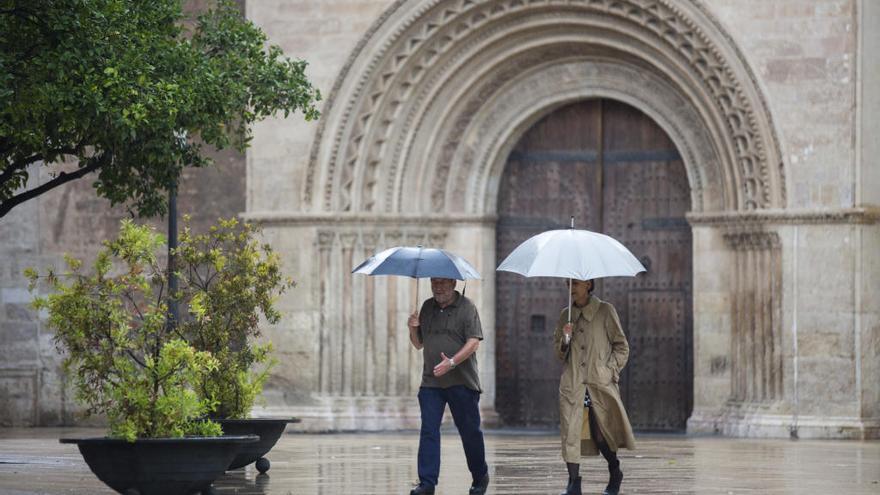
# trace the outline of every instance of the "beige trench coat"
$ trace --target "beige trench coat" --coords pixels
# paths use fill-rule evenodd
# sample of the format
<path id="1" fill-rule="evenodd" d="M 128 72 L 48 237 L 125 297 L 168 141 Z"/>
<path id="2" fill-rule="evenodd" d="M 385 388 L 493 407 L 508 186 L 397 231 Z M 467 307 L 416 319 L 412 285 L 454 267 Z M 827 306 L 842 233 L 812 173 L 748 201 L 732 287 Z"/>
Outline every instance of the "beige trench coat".
<path id="1" fill-rule="evenodd" d="M 612 305 L 592 296 L 587 305 L 582 308 L 572 305 L 572 317 L 573 331 L 570 346 L 564 346 L 563 327 L 568 321 L 568 309 L 563 310 L 557 324 L 554 337 L 556 354 L 564 364 L 559 388 L 560 400 L 560 424 L 564 461 L 570 463 L 580 463 L 581 456 L 599 454 L 598 449 L 590 435 L 584 403 L 585 391 L 588 387 L 598 427 L 612 450 L 616 451 L 620 448 L 635 449 L 635 441 L 627 414 L 622 403 L 618 385 L 619 375 L 628 360 L 629 348 L 616 311 Z"/>

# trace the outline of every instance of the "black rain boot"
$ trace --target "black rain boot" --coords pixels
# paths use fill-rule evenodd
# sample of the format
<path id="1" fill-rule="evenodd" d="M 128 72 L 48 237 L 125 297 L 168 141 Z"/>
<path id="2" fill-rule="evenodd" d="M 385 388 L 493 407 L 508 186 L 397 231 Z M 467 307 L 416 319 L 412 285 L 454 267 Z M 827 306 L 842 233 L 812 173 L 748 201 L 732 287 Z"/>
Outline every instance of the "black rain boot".
<path id="1" fill-rule="evenodd" d="M 608 463 L 609 476 L 609 482 L 602 495 L 618 495 L 623 478 L 623 473 L 620 467 L 620 462 L 615 452 L 611 451 L 607 444 L 603 442 L 599 447 L 601 453 Z"/>
<path id="2" fill-rule="evenodd" d="M 603 495 L 618 495 L 623 478 L 623 473 L 620 467 L 620 463 L 615 453 L 611 452 L 610 459 L 608 459 L 608 467 L 610 476 L 608 484 L 603 492 Z"/>
<path id="3" fill-rule="evenodd" d="M 623 478 L 623 472 L 618 467 L 615 471 L 611 472 L 609 482 L 604 491 L 603 490 L 603 495 L 618 495 Z"/>
<path id="4" fill-rule="evenodd" d="M 560 495 L 582 495 L 581 484 L 582 478 L 579 476 L 575 478 L 569 478 L 568 484 L 566 490 Z"/>

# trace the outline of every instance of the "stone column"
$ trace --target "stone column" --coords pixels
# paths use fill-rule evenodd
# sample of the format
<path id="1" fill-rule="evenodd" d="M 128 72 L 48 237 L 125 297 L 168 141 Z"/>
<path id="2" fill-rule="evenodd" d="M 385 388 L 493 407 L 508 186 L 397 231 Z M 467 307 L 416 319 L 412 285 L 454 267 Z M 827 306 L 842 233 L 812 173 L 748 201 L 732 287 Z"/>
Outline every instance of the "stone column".
<path id="1" fill-rule="evenodd" d="M 724 238 L 734 252 L 734 284 L 732 288 L 732 303 L 731 367 L 732 373 L 731 400 L 742 403 L 769 403 L 782 397 L 781 301 L 782 297 L 780 244 L 779 237 L 775 232 L 754 231 L 725 234 Z"/>

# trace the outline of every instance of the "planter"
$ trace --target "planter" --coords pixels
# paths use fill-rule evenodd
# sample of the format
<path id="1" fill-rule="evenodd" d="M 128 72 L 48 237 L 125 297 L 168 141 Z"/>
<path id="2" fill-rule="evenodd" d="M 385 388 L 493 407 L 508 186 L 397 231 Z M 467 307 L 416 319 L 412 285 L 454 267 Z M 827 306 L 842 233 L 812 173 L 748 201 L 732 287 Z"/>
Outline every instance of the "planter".
<path id="1" fill-rule="evenodd" d="M 230 435 L 256 435 L 260 437 L 259 442 L 244 445 L 229 465 L 228 470 L 238 469 L 255 462 L 255 466 L 260 473 L 264 473 L 270 469 L 270 461 L 264 457 L 274 446 L 284 431 L 288 423 L 296 423 L 301 420 L 295 418 L 283 419 L 261 418 L 251 419 L 211 419 L 220 424 L 225 434 Z"/>
<path id="2" fill-rule="evenodd" d="M 85 461 L 96 476 L 115 491 L 128 495 L 186 495 L 198 492 L 207 493 L 213 481 L 224 472 L 241 447 L 260 441 L 256 436 L 221 436 L 217 437 L 200 437 L 141 439 L 131 442 L 119 439 L 104 438 L 60 439 L 61 443 L 77 445 Z"/>

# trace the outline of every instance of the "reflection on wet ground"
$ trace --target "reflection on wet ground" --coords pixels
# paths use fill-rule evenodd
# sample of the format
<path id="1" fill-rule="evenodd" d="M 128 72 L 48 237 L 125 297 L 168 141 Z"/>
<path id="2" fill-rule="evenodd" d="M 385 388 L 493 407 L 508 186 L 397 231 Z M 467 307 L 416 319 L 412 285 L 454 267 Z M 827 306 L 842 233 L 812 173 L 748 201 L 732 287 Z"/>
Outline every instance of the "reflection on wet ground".
<path id="1" fill-rule="evenodd" d="M 673 436 L 641 436 L 637 451 L 622 451 L 621 456 L 625 477 L 622 494 L 880 494 L 880 442 L 826 441 L 751 440 Z M 214 484 L 217 494 L 317 494 L 322 495 L 407 493 L 417 478 L 416 467 L 418 432 L 378 434 L 285 435 L 269 456 L 272 465 L 268 475 L 259 475 L 252 467 L 227 473 Z M 0 429 L 0 494 L 107 494 L 114 493 L 93 477 L 74 446 L 57 444 L 58 436 L 101 436 L 101 430 L 37 429 Z M 554 435 L 517 432 L 488 432 L 485 438 L 492 482 L 489 494 L 554 494 L 563 490 L 567 475 L 560 455 L 558 439 Z M 470 482 L 460 441 L 453 430 L 443 434 L 443 454 L 438 494 L 466 494 Z M 601 493 L 608 478 L 604 463 L 598 456 L 583 462 L 584 493 Z"/>

